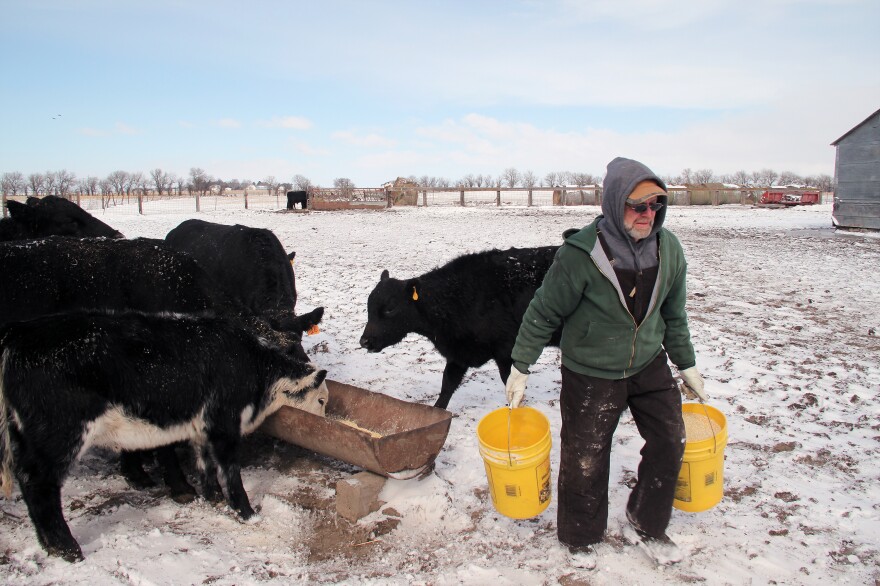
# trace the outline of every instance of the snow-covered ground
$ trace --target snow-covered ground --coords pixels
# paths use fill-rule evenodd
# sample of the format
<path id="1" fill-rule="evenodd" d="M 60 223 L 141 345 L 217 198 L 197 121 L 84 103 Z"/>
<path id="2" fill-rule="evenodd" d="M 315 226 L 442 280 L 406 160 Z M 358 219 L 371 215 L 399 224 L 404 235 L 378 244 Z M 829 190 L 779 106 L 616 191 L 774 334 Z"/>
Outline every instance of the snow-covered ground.
<path id="1" fill-rule="evenodd" d="M 449 404 L 455 418 L 433 474 L 422 480 L 388 481 L 380 498 L 389 504 L 353 526 L 334 514 L 334 484 L 357 468 L 260 435 L 248 439 L 242 476 L 252 502 L 262 513 L 256 522 L 240 523 L 228 509 L 203 502 L 177 505 L 158 489 L 147 493 L 130 488 L 119 475 L 115 455 L 96 451 L 82 460 L 63 488 L 64 513 L 87 558 L 75 566 L 46 555 L 38 544 L 19 492 L 0 502 L 0 582 L 12 584 L 272 584 L 309 583 L 386 584 L 795 584 L 876 584 L 880 577 L 880 287 L 880 237 L 833 232 L 828 205 L 780 210 L 732 206 L 670 208 L 666 225 L 680 237 L 689 261 L 689 307 L 692 335 L 712 403 L 727 415 L 729 435 L 725 465 L 725 497 L 716 508 L 699 514 L 674 512 L 669 532 L 689 555 L 678 566 L 658 568 L 619 537 L 624 508 L 642 444 L 628 413 L 621 420 L 612 457 L 609 527 L 595 571 L 574 570 L 556 539 L 556 500 L 536 520 L 515 521 L 497 514 L 491 503 L 475 430 L 481 417 L 504 403 L 504 391 L 492 362 L 470 373 Z M 357 344 L 366 321 L 366 298 L 384 268 L 398 278 L 415 276 L 464 253 L 496 247 L 560 244 L 563 230 L 588 224 L 599 208 L 490 207 L 414 208 L 367 212 L 274 213 L 264 210 L 200 213 L 205 220 L 270 228 L 296 256 L 298 310 L 326 307 L 321 333 L 305 340 L 306 349 L 333 379 L 410 401 L 434 404 L 444 363 L 428 341 L 415 335 L 379 354 L 368 354 Z M 558 351 L 547 348 L 529 381 L 527 403 L 547 414 L 555 437 L 551 455 L 554 488 L 558 454 Z M 130 237 L 162 237 L 188 215 L 152 213 L 143 218 L 120 207 L 95 214 Z"/>

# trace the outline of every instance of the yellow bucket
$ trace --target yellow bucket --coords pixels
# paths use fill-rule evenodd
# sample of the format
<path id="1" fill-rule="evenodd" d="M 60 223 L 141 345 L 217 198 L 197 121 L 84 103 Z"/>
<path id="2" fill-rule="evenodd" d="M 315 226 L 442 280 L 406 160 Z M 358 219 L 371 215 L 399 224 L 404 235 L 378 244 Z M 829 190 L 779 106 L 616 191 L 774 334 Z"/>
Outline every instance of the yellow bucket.
<path id="1" fill-rule="evenodd" d="M 727 440 L 726 417 L 716 408 L 701 403 L 687 403 L 682 405 L 683 415 L 691 414 L 707 416 L 714 424 L 708 432 L 703 434 L 704 439 L 686 442 L 682 466 L 677 482 L 673 504 L 675 508 L 688 512 L 700 512 L 710 509 L 721 501 L 723 494 L 723 474 L 724 450 Z"/>
<path id="2" fill-rule="evenodd" d="M 500 514 L 516 519 L 524 519 L 537 516 L 547 508 L 551 499 L 550 476 L 550 458 L 551 439 L 549 421 L 540 411 L 529 407 L 512 408 L 502 407 L 487 414 L 479 423 L 477 429 L 481 455 L 486 469 L 493 505 Z"/>

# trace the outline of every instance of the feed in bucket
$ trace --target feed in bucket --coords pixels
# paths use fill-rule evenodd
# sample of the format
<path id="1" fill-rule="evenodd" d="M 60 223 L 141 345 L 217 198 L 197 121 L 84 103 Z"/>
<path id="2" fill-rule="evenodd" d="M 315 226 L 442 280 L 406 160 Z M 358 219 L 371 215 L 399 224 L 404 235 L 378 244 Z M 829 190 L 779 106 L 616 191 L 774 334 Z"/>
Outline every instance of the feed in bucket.
<path id="1" fill-rule="evenodd" d="M 717 409 L 707 405 L 696 403 L 687 403 L 682 405 L 682 412 L 686 433 L 686 442 L 682 466 L 677 482 L 673 504 L 675 508 L 688 512 L 701 512 L 714 507 L 723 497 L 723 474 L 724 450 L 727 439 L 726 417 Z"/>
<path id="2" fill-rule="evenodd" d="M 512 408 L 502 407 L 484 416 L 477 428 L 480 450 L 486 470 L 493 505 L 500 514 L 517 519 L 524 519 L 536 516 L 546 509 L 551 499 L 549 455 L 551 443 L 549 420 L 539 411 L 529 407 Z"/>

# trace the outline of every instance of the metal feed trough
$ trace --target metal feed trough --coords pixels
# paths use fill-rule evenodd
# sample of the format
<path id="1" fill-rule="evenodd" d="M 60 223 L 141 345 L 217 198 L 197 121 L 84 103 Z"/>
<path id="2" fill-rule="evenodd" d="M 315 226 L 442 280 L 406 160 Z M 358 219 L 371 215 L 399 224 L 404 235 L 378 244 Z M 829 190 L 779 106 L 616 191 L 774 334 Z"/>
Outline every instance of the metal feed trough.
<path id="1" fill-rule="evenodd" d="M 298 409 L 284 407 L 265 421 L 260 430 L 273 436 L 384 476 L 399 479 L 408 479 L 419 475 L 430 467 L 445 442 L 450 426 L 452 414 L 444 409 L 408 402 L 353 386 L 327 380 L 329 398 L 325 418 Z M 374 438 L 370 433 L 346 424 L 343 419 L 381 435 Z"/>

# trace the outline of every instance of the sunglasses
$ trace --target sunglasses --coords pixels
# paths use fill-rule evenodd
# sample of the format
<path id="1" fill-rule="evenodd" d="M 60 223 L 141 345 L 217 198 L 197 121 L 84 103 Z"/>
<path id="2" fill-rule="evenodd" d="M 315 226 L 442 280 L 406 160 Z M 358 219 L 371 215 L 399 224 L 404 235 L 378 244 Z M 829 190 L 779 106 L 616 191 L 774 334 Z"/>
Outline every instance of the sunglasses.
<path id="1" fill-rule="evenodd" d="M 666 204 L 665 202 L 658 201 L 651 203 L 641 203 L 634 205 L 627 203 L 626 206 L 635 212 L 640 214 L 644 213 L 649 209 L 652 211 L 656 212 L 662 209 Z"/>

